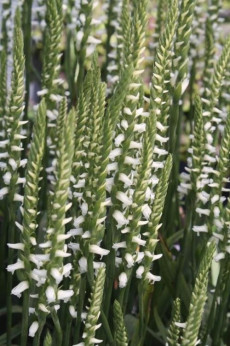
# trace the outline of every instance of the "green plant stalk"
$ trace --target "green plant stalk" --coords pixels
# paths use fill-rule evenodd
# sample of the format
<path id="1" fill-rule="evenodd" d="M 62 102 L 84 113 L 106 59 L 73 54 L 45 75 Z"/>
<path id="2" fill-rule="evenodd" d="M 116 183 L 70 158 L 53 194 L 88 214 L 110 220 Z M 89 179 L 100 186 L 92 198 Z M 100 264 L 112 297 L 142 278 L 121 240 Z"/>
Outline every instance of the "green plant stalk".
<path id="1" fill-rule="evenodd" d="M 114 32 L 114 28 L 111 24 L 111 20 L 114 18 L 112 18 L 114 5 L 116 4 L 116 0 L 109 0 L 108 17 L 106 28 L 107 35 L 105 47 L 106 53 L 106 60 L 104 66 L 103 65 L 102 79 L 105 80 L 105 76 L 107 71 L 107 69 L 109 62 L 109 56 L 108 56 L 111 50 L 110 40 Z"/>
<path id="2" fill-rule="evenodd" d="M 52 319 L 54 323 L 55 329 L 55 339 L 57 346 L 61 346 L 62 344 L 62 340 L 63 336 L 62 334 L 62 330 L 59 319 L 57 313 L 54 308 L 52 308 L 51 313 Z"/>
<path id="3" fill-rule="evenodd" d="M 26 290 L 23 295 L 23 300 L 22 317 L 22 327 L 21 338 L 21 342 L 20 346 L 25 346 L 27 345 L 28 333 L 29 314 L 29 290 Z"/>
<path id="4" fill-rule="evenodd" d="M 7 275 L 7 280 L 6 289 L 7 295 L 6 299 L 7 303 L 7 346 L 11 346 L 12 324 L 12 298 L 11 293 L 13 280 L 12 275 L 12 273 L 8 272 Z M 9 221 L 8 236 L 8 243 L 14 243 L 15 239 L 15 219 L 16 209 L 14 205 L 14 203 L 9 200 L 8 200 L 7 204 L 9 209 L 9 216 L 8 223 Z M 8 250 L 8 265 L 13 264 L 14 260 L 14 250 L 10 248 Z"/>
<path id="5" fill-rule="evenodd" d="M 86 280 L 85 276 L 82 276 L 81 279 L 80 286 L 80 290 L 78 300 L 77 317 L 76 322 L 76 326 L 74 336 L 74 343 L 77 343 L 79 340 L 80 336 L 81 318 L 81 314 L 83 309 L 85 297 L 86 289 Z"/>
<path id="6" fill-rule="evenodd" d="M 215 318 L 215 325 L 214 332 L 212 336 L 213 341 L 213 345 L 217 345 L 219 341 L 221 338 L 224 326 L 225 319 L 225 315 L 227 311 L 228 303 L 230 292 L 230 288 L 229 263 L 229 256 L 227 256 L 225 266 L 226 264 L 227 270 L 227 277 L 228 275 L 226 286 L 224 292 L 220 292 L 223 294 L 222 297 L 221 306 L 218 306 Z M 221 265 L 224 266 L 224 264 Z"/>
<path id="7" fill-rule="evenodd" d="M 24 27 L 23 33 L 24 39 L 24 43 L 25 65 L 25 74 L 26 78 L 25 87 L 25 100 L 24 117 L 26 121 L 28 117 L 28 110 L 30 95 L 30 88 L 31 66 L 31 31 L 32 7 L 33 0 L 28 0 L 24 2 L 23 7 L 23 17 L 24 21 L 23 25 Z"/>
<path id="8" fill-rule="evenodd" d="M 35 335 L 33 342 L 33 346 L 40 346 L 41 344 L 41 336 L 46 320 L 46 316 L 44 314 L 40 314 L 38 317 L 39 327 L 37 333 Z"/>

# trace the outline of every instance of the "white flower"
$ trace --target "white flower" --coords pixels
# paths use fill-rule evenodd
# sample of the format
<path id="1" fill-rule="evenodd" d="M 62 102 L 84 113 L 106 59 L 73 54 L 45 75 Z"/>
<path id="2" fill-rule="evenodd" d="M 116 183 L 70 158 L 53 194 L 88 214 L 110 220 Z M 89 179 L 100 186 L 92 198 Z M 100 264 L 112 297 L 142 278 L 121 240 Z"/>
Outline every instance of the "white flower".
<path id="1" fill-rule="evenodd" d="M 69 308 L 69 312 L 72 318 L 76 318 L 77 316 L 77 312 L 72 304 L 71 306 L 70 304 Z"/>
<path id="2" fill-rule="evenodd" d="M 9 248 L 20 250 L 22 250 L 23 252 L 24 248 L 24 244 L 22 243 L 13 243 L 15 244 L 11 243 L 9 243 L 7 244 Z"/>
<path id="3" fill-rule="evenodd" d="M 196 208 L 196 212 L 200 215 L 208 215 L 206 216 L 210 215 L 210 210 L 208 209 Z"/>
<path id="4" fill-rule="evenodd" d="M 151 214 L 152 211 L 148 204 L 144 204 L 142 207 L 142 212 L 146 220 L 149 220 L 149 218 Z"/>
<path id="5" fill-rule="evenodd" d="M 126 242 L 127 241 L 123 241 L 123 242 L 114 243 L 112 247 L 112 248 L 116 250 L 120 248 L 126 248 L 127 247 Z"/>
<path id="6" fill-rule="evenodd" d="M 70 263 L 68 263 L 64 265 L 62 271 L 62 275 L 63 273 L 64 277 L 69 277 L 70 273 L 72 269 L 72 264 Z"/>
<path id="7" fill-rule="evenodd" d="M 52 286 L 48 286 L 45 293 L 46 293 L 47 302 L 50 304 L 51 303 L 56 301 L 56 296 L 54 288 Z"/>
<path id="8" fill-rule="evenodd" d="M 214 195 L 211 199 L 211 203 L 213 204 L 217 202 L 219 199 L 219 195 Z"/>
<path id="9" fill-rule="evenodd" d="M 175 325 L 178 327 L 182 328 L 186 328 L 186 323 L 176 322 L 175 321 Z"/>
<path id="10" fill-rule="evenodd" d="M 146 123 L 141 123 L 139 124 L 135 124 L 134 128 L 134 132 L 142 133 L 146 131 Z"/>
<path id="11" fill-rule="evenodd" d="M 132 200 L 123 192 L 122 191 L 118 191 L 116 195 L 116 198 L 122 202 L 124 206 L 125 207 L 130 206 L 132 204 Z"/>
<path id="12" fill-rule="evenodd" d="M 161 279 L 161 277 L 159 276 L 157 276 L 149 272 L 146 274 L 146 278 L 150 281 L 148 282 L 153 283 L 156 281 L 160 281 Z"/>
<path id="13" fill-rule="evenodd" d="M 137 243 L 139 245 L 144 246 L 146 243 L 146 241 L 141 239 L 140 236 L 133 236 L 132 238 L 132 242 Z"/>
<path id="14" fill-rule="evenodd" d="M 136 271 L 136 277 L 140 279 L 141 279 L 144 272 L 144 266 L 139 266 L 137 270 Z"/>
<path id="15" fill-rule="evenodd" d="M 55 252 L 55 256 L 58 257 L 63 257 L 63 258 L 71 256 L 71 254 L 66 252 L 62 250 L 56 250 Z"/>
<path id="16" fill-rule="evenodd" d="M 207 225 L 202 225 L 200 226 L 193 226 L 193 231 L 198 233 L 203 232 L 209 233 L 208 232 L 208 230 Z"/>
<path id="17" fill-rule="evenodd" d="M 115 210 L 113 214 L 113 218 L 117 221 L 117 228 L 121 228 L 122 226 L 127 225 L 129 221 L 128 221 L 122 213 L 121 211 L 117 210 Z"/>
<path id="18" fill-rule="evenodd" d="M 48 93 L 48 89 L 43 89 L 37 92 L 38 97 L 39 96 L 42 96 L 47 94 Z"/>
<path id="19" fill-rule="evenodd" d="M 127 273 L 123 272 L 119 275 L 119 287 L 122 288 L 126 287 L 128 279 L 126 274 Z"/>
<path id="20" fill-rule="evenodd" d="M 131 141 L 130 144 L 129 149 L 142 149 L 142 143 L 135 141 Z"/>
<path id="21" fill-rule="evenodd" d="M 29 283 L 27 281 L 23 281 L 21 282 L 17 285 L 17 286 L 12 289 L 11 294 L 15 295 L 19 298 L 21 297 L 21 293 L 28 289 L 29 287 Z"/>
<path id="22" fill-rule="evenodd" d="M 19 259 L 16 263 L 9 265 L 8 265 L 6 269 L 7 269 L 7 271 L 14 273 L 14 271 L 20 269 L 24 269 L 24 262 L 20 260 Z"/>
<path id="23" fill-rule="evenodd" d="M 79 267 L 80 273 L 84 273 L 87 272 L 87 261 L 86 257 L 81 257 L 78 262 L 79 263 Z"/>
<path id="24" fill-rule="evenodd" d="M 62 281 L 63 277 L 63 276 L 59 271 L 57 268 L 52 268 L 51 270 L 51 274 L 52 276 L 55 280 L 57 285 Z"/>
<path id="25" fill-rule="evenodd" d="M 160 156 L 167 155 L 168 153 L 169 152 L 165 150 L 157 147 L 156 145 L 154 148 L 154 153 L 158 154 Z"/>
<path id="26" fill-rule="evenodd" d="M 119 180 L 123 182 L 125 185 L 125 187 L 131 186 L 132 184 L 132 180 L 126 175 L 127 174 L 121 173 L 119 175 Z"/>
<path id="27" fill-rule="evenodd" d="M 114 160 L 117 156 L 121 155 L 122 151 L 120 148 L 116 148 L 114 149 L 110 152 L 109 157 L 113 162 Z"/>
<path id="28" fill-rule="evenodd" d="M 7 185 L 9 185 L 11 180 L 11 173 L 10 172 L 6 172 L 3 177 L 4 183 Z"/>
<path id="29" fill-rule="evenodd" d="M 85 219 L 82 215 L 74 219 L 73 224 L 74 222 L 74 227 L 77 228 L 78 228 L 80 224 L 84 222 Z"/>
<path id="30" fill-rule="evenodd" d="M 115 139 L 115 141 L 114 139 L 115 145 L 116 147 L 120 146 L 120 145 L 125 138 L 124 134 L 119 134 Z"/>
<path id="31" fill-rule="evenodd" d="M 152 168 L 160 169 L 158 168 L 162 169 L 164 166 L 163 162 L 156 162 L 156 161 L 152 163 Z"/>
<path id="32" fill-rule="evenodd" d="M 130 165 L 136 166 L 136 165 L 140 164 L 140 160 L 139 158 L 135 158 L 128 156 L 126 156 L 125 159 L 124 163 Z"/>
<path id="33" fill-rule="evenodd" d="M 217 263 L 218 261 L 225 258 L 225 253 L 221 252 L 215 256 L 214 259 Z"/>
<path id="34" fill-rule="evenodd" d="M 39 325 L 37 321 L 34 321 L 30 327 L 29 330 L 29 335 L 30 337 L 34 337 L 38 329 Z"/>
<path id="35" fill-rule="evenodd" d="M 134 265 L 134 260 L 132 255 L 128 253 L 126 253 L 125 258 L 127 262 L 127 267 L 130 268 Z"/>
<path id="36" fill-rule="evenodd" d="M 99 339 L 92 337 L 94 338 L 91 338 L 89 342 L 91 343 L 89 344 L 101 343 L 104 341 Z"/>
<path id="37" fill-rule="evenodd" d="M 144 257 L 144 252 L 138 252 L 136 258 L 136 262 L 139 263 L 141 262 Z"/>
<path id="38" fill-rule="evenodd" d="M 82 215 L 85 216 L 87 214 L 88 210 L 88 204 L 85 202 L 83 202 L 80 207 L 81 207 Z"/>
<path id="39" fill-rule="evenodd" d="M 12 170 L 16 170 L 17 169 L 17 165 L 16 161 L 12 158 L 10 158 L 9 161 L 10 167 L 11 165 Z"/>
<path id="40" fill-rule="evenodd" d="M 104 249 L 99 246 L 95 244 L 93 244 L 89 246 L 89 251 L 92 253 L 100 255 L 102 257 L 108 255 L 110 251 L 106 249 Z"/>
<path id="41" fill-rule="evenodd" d="M 72 290 L 59 290 L 57 294 L 59 300 L 64 300 L 62 301 L 67 302 L 71 297 L 74 293 L 74 291 Z"/>
<path id="42" fill-rule="evenodd" d="M 2 200 L 4 196 L 8 193 L 8 189 L 9 188 L 5 187 L 1 189 L 0 190 L 0 200 Z"/>

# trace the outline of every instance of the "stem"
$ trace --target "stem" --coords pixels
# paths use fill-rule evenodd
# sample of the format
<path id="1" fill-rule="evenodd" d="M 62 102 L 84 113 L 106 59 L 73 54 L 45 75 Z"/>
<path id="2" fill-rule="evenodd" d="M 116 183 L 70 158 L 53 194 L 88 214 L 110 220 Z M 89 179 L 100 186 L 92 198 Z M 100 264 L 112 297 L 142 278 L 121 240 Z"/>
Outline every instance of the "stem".
<path id="1" fill-rule="evenodd" d="M 26 79 L 25 86 L 26 90 L 25 97 L 25 105 L 24 114 L 26 121 L 28 118 L 28 109 L 30 93 L 30 86 L 31 66 L 31 20 L 32 6 L 33 0 L 27 0 L 26 2 L 25 0 L 23 7 L 24 27 L 23 33 L 24 35 L 24 44 L 25 64 L 25 71 Z"/>
<path id="2" fill-rule="evenodd" d="M 21 341 L 21 345 L 19 346 L 26 346 L 27 344 L 28 329 L 29 313 L 29 290 L 26 290 L 24 293 L 23 297 L 23 301 L 22 318 L 22 328 Z"/>
<path id="3" fill-rule="evenodd" d="M 86 286 L 86 278 L 84 277 L 81 278 L 80 288 L 78 304 L 77 316 L 76 325 L 76 332 L 74 335 L 74 344 L 76 344 L 78 342 L 80 333 L 81 319 L 81 314 L 83 309 L 84 303 L 85 294 Z"/>
<path id="4" fill-rule="evenodd" d="M 11 295 L 13 278 L 12 280 L 12 273 L 8 272 L 7 275 L 7 299 L 6 297 L 7 303 L 7 346 L 11 346 L 11 339 L 12 335 L 11 331 L 12 325 L 12 300 Z M 14 243 L 15 233 L 15 217 L 16 219 L 14 205 L 11 199 L 12 198 L 8 198 L 6 202 L 8 202 L 7 204 L 9 207 L 9 220 L 8 239 L 8 243 Z M 14 253 L 13 249 L 9 248 L 8 251 L 8 264 L 13 264 Z"/>
<path id="5" fill-rule="evenodd" d="M 40 338 L 41 340 L 41 336 L 45 323 L 46 319 L 47 318 L 43 317 L 40 316 L 39 320 L 38 318 L 39 326 L 37 333 L 35 335 L 33 343 L 33 346 L 39 346 L 41 345 Z"/>
<path id="6" fill-rule="evenodd" d="M 103 327 L 107 337 L 110 344 L 111 345 L 115 345 L 114 342 L 114 341 L 111 331 L 108 321 L 103 311 L 101 313 L 101 318 Z"/>
<path id="7" fill-rule="evenodd" d="M 110 39 L 111 41 L 111 36 L 113 35 L 114 31 L 114 29 L 112 25 L 111 27 L 111 22 L 113 11 L 113 9 L 115 2 L 114 0 L 110 0 L 109 4 L 108 13 L 108 20 L 106 26 L 107 37 L 106 42 L 105 48 L 106 52 L 106 60 L 103 68 L 102 75 L 103 80 L 105 81 L 106 79 L 107 68 L 109 63 L 109 56 L 108 56 L 111 50 Z"/>
<path id="8" fill-rule="evenodd" d="M 53 309 L 52 308 L 51 313 L 52 319 L 54 323 L 55 328 L 56 344 L 57 346 L 61 346 L 62 344 L 62 340 L 63 336 L 62 334 L 62 330 L 59 319 L 57 315 L 57 312 Z"/>

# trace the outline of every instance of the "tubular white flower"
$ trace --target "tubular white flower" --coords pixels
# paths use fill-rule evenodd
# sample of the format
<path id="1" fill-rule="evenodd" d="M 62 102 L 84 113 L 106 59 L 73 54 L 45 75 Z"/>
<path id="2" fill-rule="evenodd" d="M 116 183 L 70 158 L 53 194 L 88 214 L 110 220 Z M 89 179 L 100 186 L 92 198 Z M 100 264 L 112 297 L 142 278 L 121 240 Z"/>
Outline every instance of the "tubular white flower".
<path id="1" fill-rule="evenodd" d="M 130 268 L 134 265 L 134 260 L 132 255 L 128 253 L 126 253 L 125 258 L 127 262 L 127 267 Z"/>
<path id="2" fill-rule="evenodd" d="M 125 187 L 128 187 L 132 185 L 132 181 L 126 174 L 122 173 L 120 173 L 119 176 L 119 180 L 123 182 L 125 185 Z"/>
<path id="3" fill-rule="evenodd" d="M 15 273 L 13 272 L 19 269 L 24 269 L 24 262 L 20 260 L 19 259 L 16 263 L 9 265 L 8 265 L 6 269 L 8 270 L 6 271 L 12 272 L 13 275 Z"/>
<path id="4" fill-rule="evenodd" d="M 117 221 L 117 228 L 121 228 L 123 226 L 128 224 L 129 222 L 122 213 L 121 211 L 117 210 L 115 210 L 113 214 L 113 218 Z"/>
<path id="5" fill-rule="evenodd" d="M 113 162 L 117 156 L 121 155 L 122 151 L 121 148 L 116 148 L 114 149 L 110 152 L 109 157 Z"/>
<path id="6" fill-rule="evenodd" d="M 142 212 L 146 220 L 149 220 L 149 218 L 151 214 L 152 211 L 148 204 L 144 204 L 142 207 Z"/>
<path id="7" fill-rule="evenodd" d="M 8 189 L 9 188 L 5 187 L 1 189 L 0 190 L 0 200 L 2 200 L 4 196 L 8 193 Z"/>
<path id="8" fill-rule="evenodd" d="M 141 279 L 144 272 L 144 266 L 139 266 L 137 270 L 136 271 L 136 277 L 139 279 Z"/>
<path id="9" fill-rule="evenodd" d="M 186 322 L 184 323 L 179 322 L 175 322 L 175 325 L 178 327 L 182 328 L 186 328 Z"/>
<path id="10" fill-rule="evenodd" d="M 100 255 L 102 257 L 108 255 L 110 251 L 106 249 L 104 249 L 99 246 L 95 244 L 93 244 L 89 246 L 89 251 L 92 253 Z"/>
<path id="11" fill-rule="evenodd" d="M 70 263 L 68 263 L 64 265 L 62 269 L 62 273 L 64 277 L 69 277 L 72 269 L 72 264 Z"/>
<path id="12" fill-rule="evenodd" d="M 126 241 L 122 241 L 124 242 L 114 243 L 112 247 L 112 248 L 116 250 L 120 248 L 126 248 L 127 246 Z"/>
<path id="13" fill-rule="evenodd" d="M 72 304 L 71 306 L 70 304 L 69 308 L 69 312 L 72 318 L 76 318 L 77 316 L 77 312 Z"/>
<path id="14" fill-rule="evenodd" d="M 123 272 L 119 275 L 119 287 L 122 288 L 126 287 L 128 279 L 126 274 L 127 273 Z"/>
<path id="15" fill-rule="evenodd" d="M 7 185 L 9 185 L 11 180 L 11 176 L 12 177 L 10 172 L 6 172 L 3 176 L 4 183 Z"/>
<path id="16" fill-rule="evenodd" d="M 11 244 L 13 243 L 7 243 L 8 247 L 14 249 L 18 250 L 22 250 L 23 252 L 24 248 L 24 244 L 22 243 L 17 243 Z"/>
<path id="17" fill-rule="evenodd" d="M 71 254 L 61 250 L 56 250 L 55 252 L 55 256 L 58 257 L 63 257 L 63 258 L 71 256 Z"/>
<path id="18" fill-rule="evenodd" d="M 208 231 L 207 225 L 203 225 L 199 226 L 193 226 L 193 231 L 198 233 L 203 232 L 207 233 Z"/>
<path id="19" fill-rule="evenodd" d="M 196 208 L 196 212 L 200 215 L 205 215 L 209 216 L 210 214 L 210 210 L 208 209 Z"/>
<path id="20" fill-rule="evenodd" d="M 140 160 L 139 158 L 135 158 L 128 156 L 126 156 L 124 162 L 124 163 L 129 165 L 136 166 L 140 164 Z"/>
<path id="21" fill-rule="evenodd" d="M 144 246 L 146 243 L 146 241 L 141 239 L 139 236 L 133 236 L 132 238 L 132 242 L 137 243 L 139 245 Z"/>
<path id="22" fill-rule="evenodd" d="M 29 288 L 29 284 L 28 281 L 23 281 L 21 282 L 17 285 L 17 286 L 12 289 L 11 294 L 15 295 L 19 298 L 21 297 L 21 293 L 28 289 Z"/>
<path id="23" fill-rule="evenodd" d="M 161 277 L 159 276 L 157 276 L 149 272 L 146 274 L 146 278 L 147 278 L 149 282 L 154 284 L 156 280 L 157 281 L 160 281 L 161 279 Z"/>
<path id="24" fill-rule="evenodd" d="M 57 285 L 62 281 L 63 277 L 63 276 L 57 268 L 52 268 L 51 270 L 51 274 L 52 276 L 55 280 Z"/>
<path id="25" fill-rule="evenodd" d="M 125 207 L 130 206 L 132 204 L 132 200 L 123 192 L 122 191 L 118 191 L 116 195 L 116 198 L 122 202 L 124 206 Z"/>
<path id="26" fill-rule="evenodd" d="M 45 293 L 46 293 L 47 302 L 50 304 L 51 303 L 56 301 L 56 294 L 54 288 L 52 286 L 48 286 Z"/>
<path id="27" fill-rule="evenodd" d="M 30 337 L 34 337 L 39 327 L 39 323 L 36 321 L 34 321 L 30 327 L 29 330 L 29 335 Z"/>
<path id="28" fill-rule="evenodd" d="M 84 273 L 87 272 L 87 258 L 85 257 L 81 257 L 78 262 L 79 266 L 80 273 Z"/>
<path id="29" fill-rule="evenodd" d="M 116 147 L 120 146 L 120 144 L 124 141 L 125 137 L 124 134 L 119 134 L 115 139 L 115 141 L 114 139 L 115 145 Z"/>
<path id="30" fill-rule="evenodd" d="M 58 300 L 63 300 L 65 302 L 69 301 L 72 296 L 73 296 L 74 292 L 73 290 L 58 290 L 57 296 L 58 298 Z"/>

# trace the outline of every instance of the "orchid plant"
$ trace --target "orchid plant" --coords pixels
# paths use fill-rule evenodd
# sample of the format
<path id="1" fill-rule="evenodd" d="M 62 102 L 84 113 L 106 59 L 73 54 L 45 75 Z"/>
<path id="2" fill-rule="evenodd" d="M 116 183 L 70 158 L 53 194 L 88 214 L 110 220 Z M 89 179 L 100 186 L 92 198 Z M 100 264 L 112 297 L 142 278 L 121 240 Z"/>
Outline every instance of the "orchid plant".
<path id="1" fill-rule="evenodd" d="M 171 346 L 228 345 L 230 330 L 229 313 L 230 293 L 230 199 L 229 195 L 230 109 L 229 94 L 230 40 L 222 32 L 230 27 L 222 16 L 225 6 L 220 0 L 140 0 L 28 0 L 20 1 L 6 0 L 1 2 L 0 69 L 0 209 L 1 220 L 0 245 L 0 294 L 1 345 L 85 346 L 98 344 L 123 346 L 166 345 Z"/>

